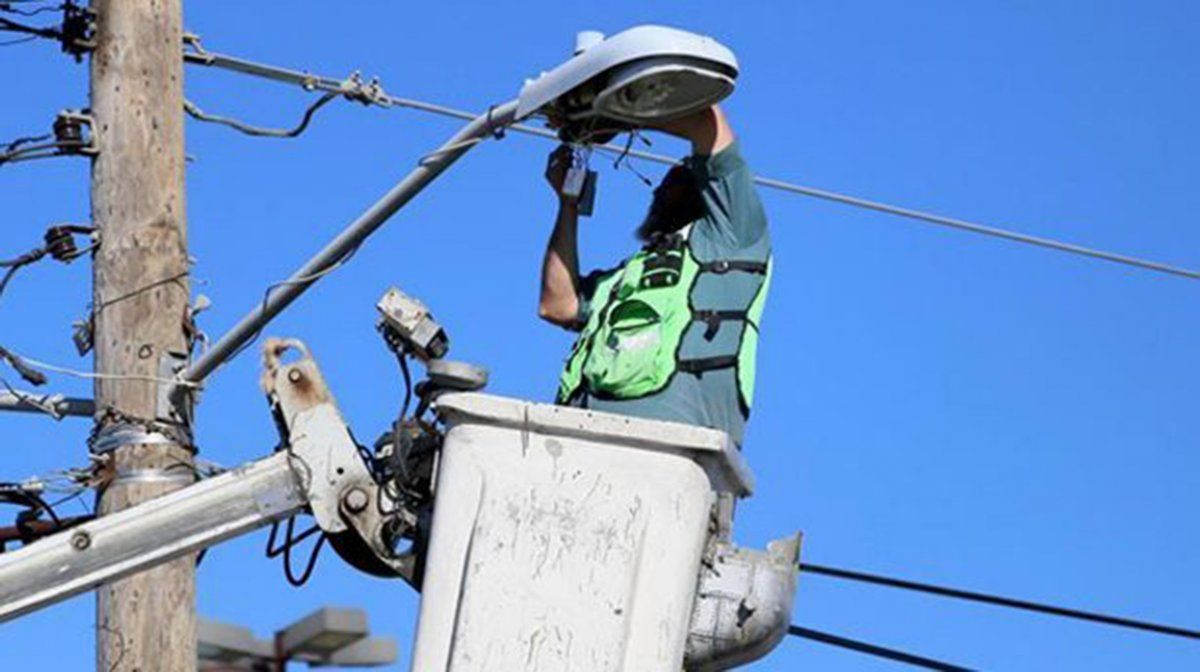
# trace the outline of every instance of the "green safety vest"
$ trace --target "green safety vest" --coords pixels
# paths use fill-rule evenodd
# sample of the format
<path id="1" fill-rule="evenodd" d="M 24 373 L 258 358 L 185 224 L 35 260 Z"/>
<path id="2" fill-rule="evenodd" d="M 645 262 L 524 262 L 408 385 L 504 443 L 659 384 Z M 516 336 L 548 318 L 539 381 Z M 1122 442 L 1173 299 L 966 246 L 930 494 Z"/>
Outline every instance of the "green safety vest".
<path id="1" fill-rule="evenodd" d="M 753 397 L 758 328 L 769 285 L 771 261 L 728 260 L 699 262 L 683 234 L 674 234 L 647 246 L 618 268 L 599 278 L 592 296 L 592 310 L 575 343 L 562 374 L 557 399 L 560 404 L 568 403 L 584 392 L 599 398 L 622 400 L 638 399 L 664 390 L 677 372 L 697 374 L 718 369 L 735 368 L 742 411 L 748 416 Z M 693 307 L 693 291 L 700 276 L 707 273 L 722 274 L 732 272 L 753 273 L 762 277 L 749 305 L 729 310 L 698 310 Z M 680 346 L 691 323 L 702 322 L 707 326 L 703 337 L 712 340 L 724 321 L 740 321 L 744 324 L 736 351 L 698 359 L 681 359 Z"/>

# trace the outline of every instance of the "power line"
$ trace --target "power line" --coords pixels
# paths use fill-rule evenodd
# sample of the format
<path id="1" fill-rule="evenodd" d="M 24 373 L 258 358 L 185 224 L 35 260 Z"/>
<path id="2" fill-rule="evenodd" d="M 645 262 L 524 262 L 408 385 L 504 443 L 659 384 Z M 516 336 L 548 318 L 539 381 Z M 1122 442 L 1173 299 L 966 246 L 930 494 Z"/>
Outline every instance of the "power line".
<path id="1" fill-rule="evenodd" d="M 10 1 L 0 2 L 0 12 L 10 13 L 28 17 L 37 15 L 42 13 L 59 11 L 63 9 L 64 5 L 51 5 L 43 6 L 32 9 L 24 9 L 12 5 L 21 3 L 14 3 Z"/>
<path id="2" fill-rule="evenodd" d="M 12 46 L 29 42 L 40 38 L 35 35 L 28 36 L 4 41 L 0 41 L 0 47 Z"/>
<path id="3" fill-rule="evenodd" d="M 795 625 L 790 625 L 787 634 L 814 641 L 926 669 L 944 672 L 971 672 L 971 668 L 964 667 L 894 649 L 888 648 Z"/>
<path id="4" fill-rule="evenodd" d="M 948 587 L 808 563 L 801 563 L 799 568 L 802 572 L 920 592 L 946 597 L 1022 610 L 1120 627 L 1191 639 L 1200 640 L 1200 631 L 1196 630 L 1046 604 Z"/>
<path id="5" fill-rule="evenodd" d="M 899 206 L 767 177 L 755 177 L 755 182 L 763 187 L 905 218 L 925 223 L 1109 262 L 1200 281 L 1200 271 L 1010 230 L 928 212 Z M 195 36 L 188 36 L 187 40 L 194 50 L 184 52 L 185 62 L 224 69 L 267 79 L 301 86 L 308 90 L 318 90 L 340 94 L 363 103 L 389 107 L 401 107 L 464 120 L 474 119 L 478 115 L 466 111 L 427 102 L 393 96 L 383 91 L 378 82 L 365 83 L 356 76 L 341 80 L 264 64 L 204 50 Z M 679 161 L 670 157 L 612 144 L 596 145 L 597 150 L 667 165 L 675 165 Z M 554 131 L 521 124 L 515 124 L 507 127 L 515 132 L 555 140 L 560 140 Z"/>
<path id="6" fill-rule="evenodd" d="M 60 40 L 62 37 L 62 32 L 56 29 L 47 27 L 30 26 L 0 17 L 0 31 L 23 33 L 32 36 L 55 40 Z"/>

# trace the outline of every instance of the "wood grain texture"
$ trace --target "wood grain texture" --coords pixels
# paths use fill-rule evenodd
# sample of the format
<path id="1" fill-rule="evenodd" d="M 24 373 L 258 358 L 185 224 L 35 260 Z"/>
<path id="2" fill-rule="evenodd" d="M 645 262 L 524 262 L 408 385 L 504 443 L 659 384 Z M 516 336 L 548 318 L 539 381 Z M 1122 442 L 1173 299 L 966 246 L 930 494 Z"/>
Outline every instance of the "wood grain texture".
<path id="1" fill-rule="evenodd" d="M 97 13 L 97 48 L 91 58 L 91 103 L 98 154 L 92 165 L 92 217 L 102 236 L 94 267 L 95 371 L 105 374 L 155 376 L 164 353 L 187 351 L 184 323 L 189 299 L 185 201 L 182 90 L 182 0 L 94 0 L 91 5 Z M 97 669 L 103 672 L 179 672 L 196 669 L 194 557 L 187 557 L 102 587 L 97 593 Z M 98 380 L 95 386 L 97 421 L 104 421 L 108 408 L 132 418 L 154 420 L 158 414 L 158 391 L 154 382 L 138 380 Z M 115 454 L 117 469 L 155 468 L 192 460 L 189 451 L 176 446 L 146 445 L 120 447 Z M 100 494 L 99 512 L 103 515 L 154 498 L 178 485 L 144 484 L 113 484 Z"/>

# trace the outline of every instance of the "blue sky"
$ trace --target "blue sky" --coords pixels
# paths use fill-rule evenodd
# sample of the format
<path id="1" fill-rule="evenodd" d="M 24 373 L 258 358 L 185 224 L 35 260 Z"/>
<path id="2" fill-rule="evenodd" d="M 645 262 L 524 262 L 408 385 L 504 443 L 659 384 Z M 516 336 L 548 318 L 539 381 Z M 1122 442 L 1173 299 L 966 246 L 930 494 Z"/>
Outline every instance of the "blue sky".
<path id="1" fill-rule="evenodd" d="M 760 351 L 759 391 L 745 449 L 759 490 L 740 510 L 736 537 L 750 546 L 802 529 L 807 560 L 1194 626 L 1200 625 L 1194 511 L 1200 499 L 1196 283 L 951 231 L 784 194 L 765 192 L 778 263 Z M 995 2 L 525 3 L 521 4 L 242 2 L 190 2 L 186 22 L 214 50 L 331 75 L 378 74 L 391 93 L 477 110 L 515 96 L 523 80 L 565 58 L 576 31 L 659 22 L 712 34 L 735 50 L 744 70 L 727 108 L 751 166 L 766 175 L 1176 263 L 1200 267 L 1200 234 L 1192 224 L 1199 202 L 1198 7 L 1190 2 Z M 513 135 L 479 148 L 383 228 L 349 265 L 323 281 L 267 330 L 308 341 L 359 436 L 374 436 L 395 413 L 400 381 L 373 328 L 373 301 L 392 283 L 427 301 L 452 334 L 455 356 L 488 365 L 495 393 L 548 400 L 570 336 L 535 320 L 536 277 L 554 201 L 540 178 L 549 143 Z M 188 122 L 188 216 L 198 291 L 214 300 L 201 326 L 216 337 L 252 307 L 267 284 L 283 278 L 456 129 L 455 121 L 339 103 L 326 107 L 299 140 L 265 140 Z M 988 670 L 1193 670 L 1200 662 L 1197 644 L 802 576 L 795 622 Z M 376 631 L 399 637 L 406 655 L 417 599 L 404 585 L 361 576 L 326 553 L 310 585 L 295 591 L 262 555 L 265 531 L 214 548 L 199 571 L 199 613 L 269 631 L 325 603 L 364 606 Z M 43 263 L 19 274 L 0 304 L 0 344 L 39 359 L 86 368 L 71 347 L 69 324 L 87 311 L 90 270 L 80 261 L 69 268 Z M 87 219 L 87 165 L 62 159 L 0 167 L 0 258 L 35 246 L 48 223 Z M 42 43 L 0 49 L 0 140 L 41 132 L 60 108 L 86 106 L 86 71 Z M 198 435 L 204 457 L 231 465 L 268 454 L 277 439 L 256 383 L 257 358 L 247 353 L 212 378 L 199 409 Z M 93 599 L 82 597 L 0 627 L 4 667 L 78 671 L 92 667 Z M 1 478 L 14 479 L 85 461 L 86 422 L 0 416 Z M 265 124 L 290 125 L 310 99 L 298 89 L 190 68 L 186 92 L 203 109 Z M 596 216 L 583 225 L 584 265 L 603 265 L 626 253 L 650 193 L 633 176 L 602 164 Z M 753 670 L 884 670 L 894 665 L 790 638 Z M 87 384 L 54 375 L 53 389 L 86 396 Z M 656 138 L 655 149 L 679 155 L 681 143 Z"/>

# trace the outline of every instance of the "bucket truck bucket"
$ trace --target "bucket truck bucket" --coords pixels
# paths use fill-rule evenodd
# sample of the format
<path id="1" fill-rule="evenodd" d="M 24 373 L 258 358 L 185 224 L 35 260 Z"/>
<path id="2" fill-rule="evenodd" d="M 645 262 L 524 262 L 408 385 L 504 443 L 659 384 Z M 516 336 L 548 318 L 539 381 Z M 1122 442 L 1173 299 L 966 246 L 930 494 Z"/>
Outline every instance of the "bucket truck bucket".
<path id="1" fill-rule="evenodd" d="M 464 671 L 503 670 L 676 671 L 683 669 L 693 618 L 703 577 L 702 559 L 725 547 L 722 563 L 746 566 L 755 560 L 714 542 L 714 507 L 719 495 L 748 496 L 753 479 L 735 445 L 721 431 L 476 394 L 448 394 L 438 399 L 438 411 L 448 427 L 436 477 L 436 495 L 412 670 Z M 785 620 L 789 615 L 796 549 L 761 555 L 784 568 Z M 726 588 L 754 592 L 753 598 L 782 592 L 764 573 Z M 728 642 L 711 642 L 698 651 L 701 657 L 729 657 Z M 756 631 L 732 635 L 744 646 L 748 637 L 774 637 L 773 626 L 753 624 Z M 703 618 L 709 633 L 725 638 L 725 631 Z"/>

